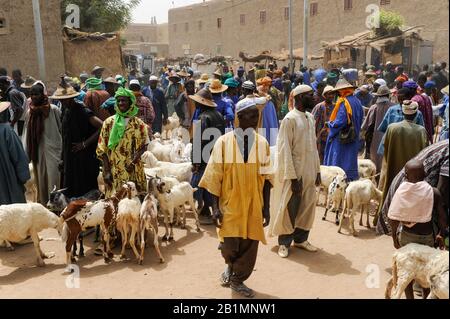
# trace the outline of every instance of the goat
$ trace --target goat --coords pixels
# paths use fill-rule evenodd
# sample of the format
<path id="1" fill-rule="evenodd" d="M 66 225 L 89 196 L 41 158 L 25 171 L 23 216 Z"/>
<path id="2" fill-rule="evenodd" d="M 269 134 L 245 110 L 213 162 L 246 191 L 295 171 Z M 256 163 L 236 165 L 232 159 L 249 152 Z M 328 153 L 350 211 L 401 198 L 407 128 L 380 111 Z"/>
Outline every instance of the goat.
<path id="1" fill-rule="evenodd" d="M 345 176 L 338 175 L 334 179 L 330 185 L 328 190 L 328 194 L 325 213 L 322 220 L 326 221 L 327 214 L 331 206 L 332 211 L 336 212 L 336 216 L 335 221 L 336 225 L 339 225 L 339 213 L 344 203 L 345 191 L 348 185 Z"/>
<path id="2" fill-rule="evenodd" d="M 56 186 L 55 186 L 49 196 L 49 200 L 47 204 L 47 208 L 54 213 L 59 216 L 63 210 L 67 207 L 70 202 L 83 199 L 89 201 L 94 201 L 98 200 L 102 197 L 102 193 L 98 190 L 93 190 L 89 192 L 81 197 L 75 198 L 68 198 L 64 193 L 67 189 L 56 190 Z M 78 239 L 80 245 L 80 249 L 78 257 L 85 257 L 84 253 L 83 238 L 87 235 L 85 232 L 81 232 Z M 73 256 L 77 256 L 77 245 L 75 240 L 73 247 Z"/>
<path id="3" fill-rule="evenodd" d="M 53 257 L 54 253 L 44 254 L 40 247 L 40 241 L 38 233 L 45 229 L 52 228 L 57 229 L 58 233 L 61 234 L 62 228 L 62 224 L 56 215 L 51 212 L 41 204 L 33 203 L 24 204 L 2 205 L 0 207 L 0 242 L 5 242 L 7 249 L 13 252 L 14 248 L 11 244 L 20 242 L 31 236 L 37 257 L 37 264 L 40 268 L 45 265 L 43 259 Z"/>
<path id="4" fill-rule="evenodd" d="M 125 183 L 116 193 L 113 197 L 95 202 L 89 202 L 86 200 L 79 200 L 71 202 L 61 214 L 60 219 L 64 222 L 64 226 L 62 235 L 62 239 L 66 244 L 66 263 L 68 267 L 73 260 L 71 252 L 71 248 L 76 240 L 80 232 L 90 227 L 94 227 L 100 225 L 100 228 L 103 233 L 103 254 L 105 262 L 109 262 L 113 255 L 110 248 L 110 234 L 109 229 L 115 227 L 117 211 L 119 202 L 127 196 L 129 186 Z"/>
<path id="5" fill-rule="evenodd" d="M 167 186 L 164 182 L 159 182 L 156 187 L 157 191 L 157 198 L 160 204 L 161 209 L 164 214 L 164 220 L 166 231 L 165 235 L 163 238 L 164 241 L 173 241 L 173 226 L 176 208 L 181 208 L 183 215 L 182 229 L 184 229 L 186 225 L 186 210 L 185 205 L 189 204 L 194 213 L 194 216 L 196 221 L 197 231 L 200 232 L 200 225 L 197 212 L 194 201 L 193 194 L 198 189 L 193 189 L 189 183 L 183 182 L 170 189 Z M 169 231 L 169 225 L 170 227 L 170 234 Z"/>
<path id="6" fill-rule="evenodd" d="M 368 159 L 358 159 L 358 169 L 359 177 L 362 179 L 371 179 L 375 184 L 376 180 L 377 170 L 375 163 Z"/>
<path id="7" fill-rule="evenodd" d="M 393 258 L 392 277 L 388 282 L 385 294 L 385 299 L 400 299 L 407 286 L 414 280 L 423 288 L 430 288 L 431 292 L 427 299 L 449 299 L 449 252 L 436 249 L 427 246 L 411 243 L 401 248 L 394 253 Z"/>
<path id="8" fill-rule="evenodd" d="M 139 259 L 139 264 L 142 265 L 144 260 L 144 255 L 146 243 L 145 239 L 146 232 L 149 231 L 153 234 L 153 241 L 155 248 L 157 254 L 160 260 L 160 264 L 165 262 L 164 257 L 163 257 L 159 248 L 158 226 L 157 211 L 157 201 L 152 192 L 150 192 L 145 198 L 141 207 L 140 216 L 140 229 L 141 233 L 140 236 L 141 244 L 140 242 L 141 253 Z M 149 189 L 151 187 L 149 181 Z"/>
<path id="9" fill-rule="evenodd" d="M 148 151 L 143 154 L 142 159 L 148 168 L 160 168 L 161 176 L 173 176 L 177 178 L 181 182 L 190 182 L 192 178 L 192 170 L 193 166 L 192 163 L 177 163 L 179 164 L 174 163 L 158 161 L 156 157 L 150 152 Z"/>
<path id="10" fill-rule="evenodd" d="M 176 113 L 173 114 L 173 115 L 168 118 L 167 123 L 166 125 L 163 125 L 162 133 L 161 135 L 163 139 L 170 139 L 169 135 L 171 135 L 175 129 L 177 129 L 180 125 L 180 120 Z"/>
<path id="11" fill-rule="evenodd" d="M 368 207 L 372 199 L 380 203 L 382 199 L 382 192 L 375 187 L 374 183 L 370 180 L 361 180 L 359 181 L 351 182 L 347 188 L 345 194 L 344 207 L 343 212 L 340 219 L 340 223 L 338 233 L 341 233 L 341 229 L 343 224 L 343 220 L 347 214 L 350 221 L 350 226 L 351 232 L 353 236 L 357 236 L 354 226 L 354 211 L 359 207 L 361 211 L 360 226 L 364 226 L 362 221 L 364 212 L 366 212 L 367 216 L 367 228 L 371 229 L 369 221 L 369 212 Z"/>
<path id="12" fill-rule="evenodd" d="M 339 167 L 331 166 L 322 166 L 320 167 L 321 175 L 321 184 L 319 188 L 319 194 L 320 195 L 321 191 L 325 193 L 325 205 L 327 204 L 328 200 L 328 190 L 330 185 L 333 181 L 336 176 L 341 176 L 346 178 L 346 174 L 344 170 Z M 320 196 L 319 196 L 317 198 L 317 205 L 319 205 L 319 200 Z"/>
<path id="13" fill-rule="evenodd" d="M 136 236 L 139 232 L 140 216 L 141 207 L 141 203 L 138 197 L 138 193 L 135 184 L 131 182 L 128 182 L 127 197 L 121 200 L 118 205 L 118 210 L 116 218 L 116 224 L 117 230 L 121 233 L 122 245 L 121 255 L 120 258 L 122 259 L 126 259 L 125 250 L 128 240 L 135 255 L 137 260 L 139 261 L 139 254 L 136 248 L 135 243 Z M 128 233 L 130 230 L 130 236 L 128 239 Z"/>

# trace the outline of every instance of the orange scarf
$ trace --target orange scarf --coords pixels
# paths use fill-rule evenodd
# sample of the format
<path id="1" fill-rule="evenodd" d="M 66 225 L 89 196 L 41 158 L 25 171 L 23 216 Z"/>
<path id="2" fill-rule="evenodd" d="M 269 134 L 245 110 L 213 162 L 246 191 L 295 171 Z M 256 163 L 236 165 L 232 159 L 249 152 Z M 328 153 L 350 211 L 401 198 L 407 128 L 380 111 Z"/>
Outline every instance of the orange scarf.
<path id="1" fill-rule="evenodd" d="M 352 109 L 347 97 L 353 95 L 354 91 L 354 89 L 350 88 L 339 91 L 339 97 L 336 103 L 332 113 L 330 117 L 331 122 L 336 120 L 340 107 L 341 104 L 344 103 L 346 109 L 348 120 L 348 124 L 352 123 L 351 122 L 352 116 Z"/>

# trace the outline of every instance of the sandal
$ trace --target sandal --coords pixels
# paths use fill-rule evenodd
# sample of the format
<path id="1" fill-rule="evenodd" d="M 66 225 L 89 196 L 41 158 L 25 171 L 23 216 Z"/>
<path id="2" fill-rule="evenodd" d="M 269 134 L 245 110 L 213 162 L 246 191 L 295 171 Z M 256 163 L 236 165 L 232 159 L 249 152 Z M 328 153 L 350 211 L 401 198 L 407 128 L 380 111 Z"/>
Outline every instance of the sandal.
<path id="1" fill-rule="evenodd" d="M 231 281 L 231 271 L 229 266 L 227 266 L 227 267 L 223 273 L 221 275 L 219 280 L 222 287 L 226 287 L 226 288 L 230 287 Z"/>
<path id="2" fill-rule="evenodd" d="M 231 287 L 231 289 L 237 293 L 247 298 L 254 298 L 255 294 L 253 290 L 249 288 L 244 284 L 243 283 L 239 284 L 233 284 L 232 282 Z"/>

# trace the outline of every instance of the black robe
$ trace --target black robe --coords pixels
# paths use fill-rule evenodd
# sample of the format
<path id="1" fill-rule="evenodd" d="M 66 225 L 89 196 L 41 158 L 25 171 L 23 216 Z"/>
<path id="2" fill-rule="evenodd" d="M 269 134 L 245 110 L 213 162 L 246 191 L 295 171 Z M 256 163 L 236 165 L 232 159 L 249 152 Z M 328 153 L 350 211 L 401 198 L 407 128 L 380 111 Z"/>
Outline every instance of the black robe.
<path id="1" fill-rule="evenodd" d="M 96 151 L 97 143 L 94 143 L 86 149 L 82 150 L 76 154 L 71 151 L 73 145 L 85 141 L 98 130 L 89 123 L 90 117 L 94 116 L 93 112 L 79 103 L 76 107 L 64 109 L 62 125 L 63 145 L 63 152 L 62 157 L 64 164 L 63 188 L 67 188 L 66 195 L 69 197 L 78 197 L 82 196 L 90 191 L 98 189 L 97 179 L 99 172 L 99 162 L 96 156 Z"/>

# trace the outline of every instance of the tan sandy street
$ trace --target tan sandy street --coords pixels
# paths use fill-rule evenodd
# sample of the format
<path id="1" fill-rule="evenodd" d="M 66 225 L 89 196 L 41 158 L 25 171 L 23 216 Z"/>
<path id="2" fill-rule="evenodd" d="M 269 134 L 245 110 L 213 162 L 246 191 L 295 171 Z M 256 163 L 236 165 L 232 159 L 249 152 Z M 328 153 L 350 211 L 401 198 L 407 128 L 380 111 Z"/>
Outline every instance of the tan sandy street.
<path id="1" fill-rule="evenodd" d="M 86 257 L 80 263 L 80 289 L 66 289 L 67 276 L 63 275 L 65 256 L 62 242 L 53 241 L 42 241 L 43 252 L 56 251 L 56 257 L 48 260 L 45 268 L 34 267 L 35 255 L 32 245 L 18 246 L 15 252 L 7 252 L 4 248 L 0 248 L 0 298 L 237 298 L 230 290 L 219 286 L 218 277 L 224 267 L 223 261 L 217 248 L 218 244 L 213 226 L 204 229 L 202 233 L 191 232 L 190 226 L 187 231 L 177 230 L 175 234 L 176 242 L 167 246 L 163 244 L 162 252 L 167 260 L 165 264 L 159 264 L 152 247 L 148 248 L 144 266 L 137 265 L 134 261 L 122 262 L 117 256 L 112 264 L 106 265 L 101 257 L 93 255 L 92 234 L 86 241 Z M 357 225 L 355 229 L 360 230 L 360 236 L 356 238 L 337 234 L 337 227 L 331 222 L 335 216 L 329 215 L 329 222 L 321 221 L 323 209 L 319 208 L 310 241 L 321 249 L 316 255 L 293 248 L 289 259 L 283 261 L 277 254 L 276 239 L 270 238 L 268 246 L 260 246 L 258 258 L 255 272 L 247 283 L 258 292 L 257 298 L 383 298 L 385 285 L 389 277 L 391 257 L 394 249 L 388 236 L 376 237 L 373 230 L 369 231 Z M 370 283 L 376 283 L 376 273 L 372 273 L 375 281 L 366 278 L 376 269 L 372 264 L 377 265 L 380 272 L 380 287 L 370 289 L 366 287 L 366 280 Z M 51 231 L 41 233 L 44 238 L 55 238 L 58 233 Z M 127 254 L 131 257 L 132 251 L 128 249 Z M 188 220 L 189 225 L 193 226 L 192 220 Z"/>

